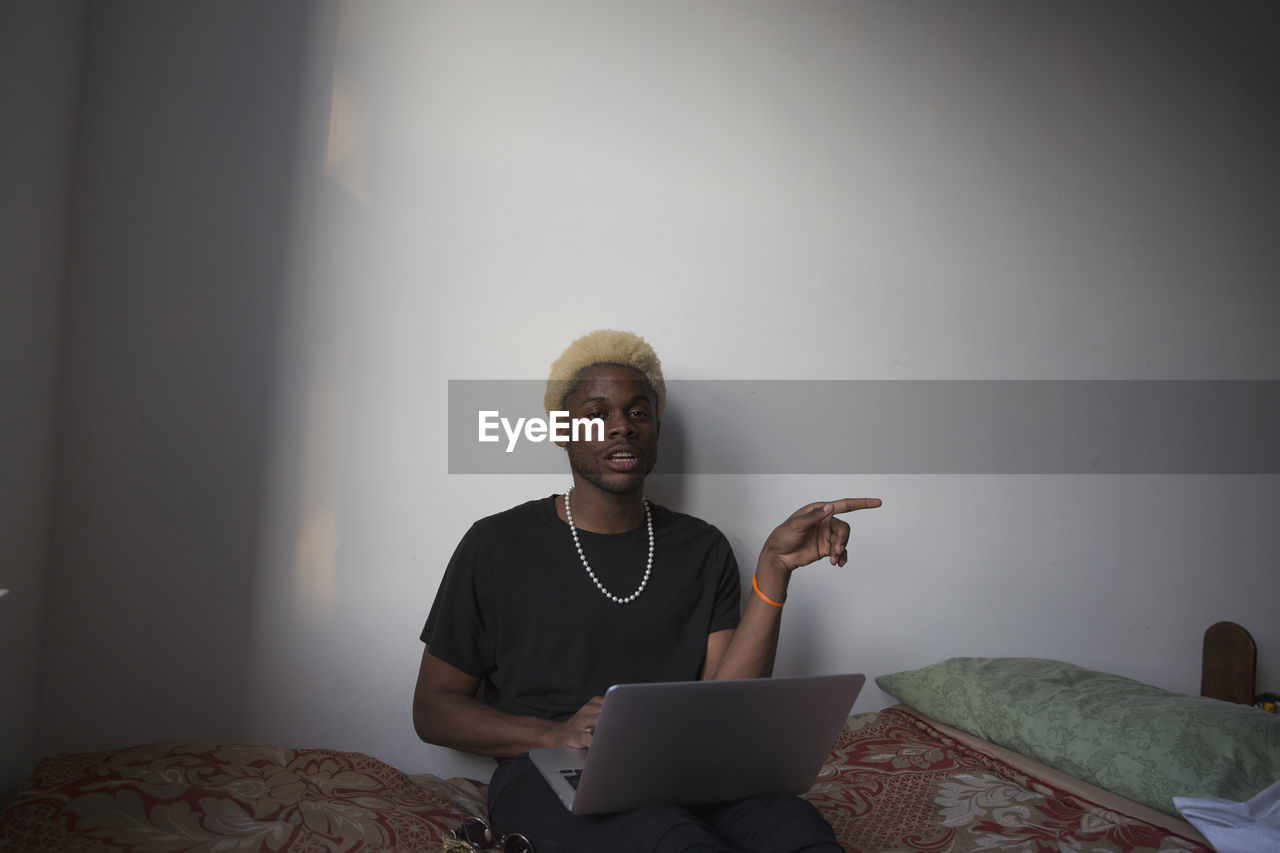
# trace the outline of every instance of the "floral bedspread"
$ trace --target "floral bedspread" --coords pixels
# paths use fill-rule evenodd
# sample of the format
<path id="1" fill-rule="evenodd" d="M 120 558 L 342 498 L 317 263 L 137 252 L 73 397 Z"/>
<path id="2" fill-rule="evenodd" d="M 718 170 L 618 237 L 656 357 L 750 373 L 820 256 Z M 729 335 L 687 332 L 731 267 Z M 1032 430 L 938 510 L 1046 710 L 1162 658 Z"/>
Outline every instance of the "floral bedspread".
<path id="1" fill-rule="evenodd" d="M 114 752 L 60 754 L 44 760 L 0 816 L 0 850 L 81 853 L 112 851 L 239 853 L 246 851 L 324 851 L 328 853 L 440 850 L 442 838 L 463 813 L 482 813 L 485 791 L 475 782 L 423 776 L 411 777 L 365 754 L 322 750 L 297 750 L 263 745 L 186 743 L 143 746 Z"/>
<path id="2" fill-rule="evenodd" d="M 807 796 L 834 827 L 838 838 L 849 853 L 885 853 L 889 851 L 929 851 L 933 853 L 971 853 L 975 851 L 1014 851 L 1032 853 L 1213 853 L 1209 847 L 1161 828 L 1107 810 L 1037 780 L 992 757 L 957 743 L 909 713 L 894 708 L 851 717 L 833 749 L 831 758 Z"/>
<path id="3" fill-rule="evenodd" d="M 11 803 L 0 814 L 0 849 L 7 853 L 115 851 L 225 853 L 260 851 L 325 851 L 329 853 L 441 850 L 441 838 L 465 814 L 483 814 L 485 790 L 477 781 L 408 775 L 365 754 L 324 750 L 299 750 L 263 745 L 186 743 L 142 746 L 120 751 L 55 755 L 42 761 Z M 1033 853 L 1209 853 L 1208 848 L 1157 827 L 1106 810 L 1029 777 L 994 758 L 961 745 L 904 711 L 892 709 L 851 717 L 808 798 L 824 813 L 849 853 L 1015 851 Z"/>

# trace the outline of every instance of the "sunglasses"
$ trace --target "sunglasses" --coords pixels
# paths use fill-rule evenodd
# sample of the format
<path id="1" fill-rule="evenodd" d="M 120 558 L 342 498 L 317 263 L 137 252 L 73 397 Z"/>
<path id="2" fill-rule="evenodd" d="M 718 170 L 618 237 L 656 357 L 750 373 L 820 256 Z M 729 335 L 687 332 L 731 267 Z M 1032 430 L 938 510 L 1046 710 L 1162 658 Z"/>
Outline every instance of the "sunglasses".
<path id="1" fill-rule="evenodd" d="M 485 820 L 477 817 L 465 817 L 457 829 L 450 830 L 444 841 L 443 850 L 447 853 L 478 853 L 495 843 L 491 828 Z M 521 834 L 513 833 L 502 836 L 496 843 L 503 853 L 535 853 L 533 845 L 528 838 Z"/>

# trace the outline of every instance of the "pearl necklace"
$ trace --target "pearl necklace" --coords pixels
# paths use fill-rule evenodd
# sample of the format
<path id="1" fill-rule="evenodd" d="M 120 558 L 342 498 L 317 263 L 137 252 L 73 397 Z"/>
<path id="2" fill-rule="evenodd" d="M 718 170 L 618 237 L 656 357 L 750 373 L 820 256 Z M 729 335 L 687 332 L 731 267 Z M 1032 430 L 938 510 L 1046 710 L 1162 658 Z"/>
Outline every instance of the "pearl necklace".
<path id="1" fill-rule="evenodd" d="M 636 599 L 646 587 L 651 575 L 655 546 L 655 540 L 649 502 L 643 499 L 649 542 L 647 564 L 643 578 L 638 588 L 629 597 L 621 598 L 609 592 L 593 571 L 583 551 L 573 519 L 570 503 L 570 495 L 573 489 L 571 486 L 564 494 L 566 515 L 575 547 L 583 565 L 593 583 L 606 598 L 618 604 L 626 604 Z"/>

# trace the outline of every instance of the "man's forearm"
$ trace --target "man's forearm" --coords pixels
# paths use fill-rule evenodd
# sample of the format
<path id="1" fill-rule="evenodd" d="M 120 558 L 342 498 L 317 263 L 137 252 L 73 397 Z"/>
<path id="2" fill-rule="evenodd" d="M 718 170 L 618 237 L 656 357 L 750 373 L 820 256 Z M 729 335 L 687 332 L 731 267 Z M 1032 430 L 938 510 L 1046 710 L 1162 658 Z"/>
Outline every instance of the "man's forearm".
<path id="1" fill-rule="evenodd" d="M 414 703 L 414 727 L 421 739 L 427 742 L 476 754 L 501 757 L 515 756 L 534 749 L 553 745 L 561 727 L 559 723 L 535 717 L 514 715 L 497 710 L 471 696 L 445 691 L 436 691 Z"/>
<path id="2" fill-rule="evenodd" d="M 757 565 L 755 577 L 760 593 L 753 588 L 748 594 L 748 600 L 739 624 L 715 671 L 707 677 L 714 679 L 769 677 L 772 673 L 779 636 L 782 607 L 764 601 L 764 595 L 776 603 L 784 602 L 790 573 L 762 555 Z"/>

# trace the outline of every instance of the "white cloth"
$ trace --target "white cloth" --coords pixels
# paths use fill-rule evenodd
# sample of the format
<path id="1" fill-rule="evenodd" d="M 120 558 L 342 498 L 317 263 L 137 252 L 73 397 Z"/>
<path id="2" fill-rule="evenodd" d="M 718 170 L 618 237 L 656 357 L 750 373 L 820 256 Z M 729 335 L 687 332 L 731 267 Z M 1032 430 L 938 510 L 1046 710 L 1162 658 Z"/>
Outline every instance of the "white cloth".
<path id="1" fill-rule="evenodd" d="M 1244 803 L 1222 799 L 1174 797 L 1174 804 L 1184 818 L 1199 830 L 1218 853 L 1260 853 L 1264 851 L 1280 851 L 1280 782 L 1276 782 Z"/>

